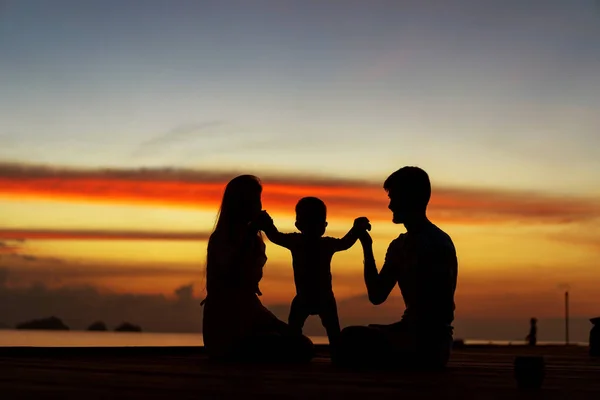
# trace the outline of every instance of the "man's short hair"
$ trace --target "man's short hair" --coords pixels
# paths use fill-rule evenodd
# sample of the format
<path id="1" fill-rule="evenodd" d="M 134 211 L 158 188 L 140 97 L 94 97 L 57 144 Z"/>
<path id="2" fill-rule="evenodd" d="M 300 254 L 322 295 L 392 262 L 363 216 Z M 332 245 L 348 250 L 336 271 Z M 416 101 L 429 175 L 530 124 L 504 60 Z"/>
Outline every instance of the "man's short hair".
<path id="1" fill-rule="evenodd" d="M 402 197 L 408 200 L 414 207 L 426 208 L 431 196 L 431 184 L 428 174 L 421 168 L 413 166 L 406 166 L 396 171 L 389 176 L 384 183 L 383 187 L 388 193 L 392 191 L 401 193 Z"/>

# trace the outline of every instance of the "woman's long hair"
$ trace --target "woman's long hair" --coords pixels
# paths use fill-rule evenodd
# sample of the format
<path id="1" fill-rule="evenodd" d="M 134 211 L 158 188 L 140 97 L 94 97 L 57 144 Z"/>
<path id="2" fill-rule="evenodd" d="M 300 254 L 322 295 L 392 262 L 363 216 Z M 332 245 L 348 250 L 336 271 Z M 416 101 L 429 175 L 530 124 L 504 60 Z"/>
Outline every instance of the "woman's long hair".
<path id="1" fill-rule="evenodd" d="M 229 240 L 234 240 L 234 236 L 241 229 L 245 229 L 254 216 L 253 213 L 256 207 L 260 207 L 260 200 L 262 192 L 262 185 L 258 177 L 251 175 L 240 175 L 231 180 L 226 186 L 218 214 L 216 223 L 209 239 L 209 244 L 216 233 L 223 235 Z M 206 291 L 208 265 L 209 259 L 207 250 L 207 258 L 204 270 L 204 290 Z M 258 233 L 257 238 L 262 241 L 262 237 Z"/>
<path id="2" fill-rule="evenodd" d="M 219 211 L 214 231 L 226 232 L 229 234 L 233 233 L 232 230 L 249 223 L 252 217 L 252 208 L 260 203 L 260 197 L 262 193 L 262 186 L 258 177 L 251 175 L 240 175 L 230 181 L 226 186 Z"/>

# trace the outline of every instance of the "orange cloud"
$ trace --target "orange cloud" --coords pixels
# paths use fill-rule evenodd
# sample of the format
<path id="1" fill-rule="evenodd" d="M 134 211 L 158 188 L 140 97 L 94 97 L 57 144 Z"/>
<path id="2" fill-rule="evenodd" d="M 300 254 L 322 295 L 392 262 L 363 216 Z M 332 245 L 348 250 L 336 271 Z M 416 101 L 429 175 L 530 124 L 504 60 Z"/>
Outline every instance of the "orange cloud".
<path id="1" fill-rule="evenodd" d="M 1 241 L 0 242 L 0 255 L 5 254 L 13 254 L 17 252 L 21 249 L 21 245 L 13 243 L 8 243 Z M 0 239 L 13 239 L 11 238 L 5 238 L 0 236 Z"/>
<path id="2" fill-rule="evenodd" d="M 117 264 L 108 266 L 90 263 L 86 264 L 67 263 L 43 258 L 30 260 L 30 262 L 8 262 L 9 267 L 0 267 L 10 272 L 11 282 L 31 284 L 36 282 L 40 282 L 47 285 L 58 282 L 67 282 L 81 280 L 88 284 L 97 283 L 97 279 L 110 279 L 114 280 L 127 279 L 130 287 L 136 285 L 131 283 L 131 279 L 150 278 L 160 279 L 171 278 L 184 278 L 188 280 L 199 280 L 199 273 L 198 269 L 185 268 L 175 265 L 160 267 L 121 265 Z M 163 282 L 157 281 L 160 286 Z"/>
<path id="3" fill-rule="evenodd" d="M 55 199 L 88 202 L 123 203 L 218 209 L 225 183 L 236 174 L 214 173 L 202 171 L 171 169 L 135 169 L 91 170 L 8 164 L 0 165 L 0 196 L 12 198 Z M 434 187 L 430 208 L 430 216 L 441 222 L 471 224 L 511 222 L 546 223 L 562 223 L 591 220 L 600 216 L 600 209 L 598 199 L 555 197 L 531 193 Z M 304 177 L 263 176 L 264 189 L 263 200 L 265 208 L 272 212 L 292 213 L 296 202 L 303 196 L 319 196 L 326 202 L 332 217 L 353 217 L 365 215 L 374 220 L 386 220 L 390 218 L 386 195 L 379 183 L 360 181 Z"/>
<path id="4" fill-rule="evenodd" d="M 597 233 L 599 232 L 591 231 L 586 232 L 584 231 L 578 234 L 569 233 L 553 234 L 548 234 L 547 237 L 559 243 L 577 246 L 583 246 L 596 251 L 600 251 L 600 235 Z"/>
<path id="5" fill-rule="evenodd" d="M 106 231 L 84 230 L 52 230 L 0 229 L 0 239 L 16 240 L 21 239 L 44 239 L 61 240 L 65 239 L 86 240 L 174 240 L 178 241 L 183 240 L 208 240 L 211 232 L 155 232 L 133 231 Z"/>

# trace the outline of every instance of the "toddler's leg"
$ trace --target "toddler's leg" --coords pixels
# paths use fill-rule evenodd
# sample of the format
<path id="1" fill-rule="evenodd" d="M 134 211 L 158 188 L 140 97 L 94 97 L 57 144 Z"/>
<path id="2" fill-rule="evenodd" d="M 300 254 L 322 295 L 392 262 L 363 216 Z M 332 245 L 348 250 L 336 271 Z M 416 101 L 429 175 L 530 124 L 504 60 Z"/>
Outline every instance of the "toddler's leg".
<path id="1" fill-rule="evenodd" d="M 331 346 L 335 346 L 340 333 L 340 324 L 338 316 L 336 303 L 335 298 L 332 297 L 324 302 L 322 305 L 321 312 L 319 313 L 322 323 L 326 330 L 329 340 Z"/>
<path id="2" fill-rule="evenodd" d="M 301 300 L 296 296 L 292 301 L 289 314 L 288 323 L 291 329 L 296 333 L 301 334 L 305 322 L 309 315 L 309 311 L 307 305 Z"/>

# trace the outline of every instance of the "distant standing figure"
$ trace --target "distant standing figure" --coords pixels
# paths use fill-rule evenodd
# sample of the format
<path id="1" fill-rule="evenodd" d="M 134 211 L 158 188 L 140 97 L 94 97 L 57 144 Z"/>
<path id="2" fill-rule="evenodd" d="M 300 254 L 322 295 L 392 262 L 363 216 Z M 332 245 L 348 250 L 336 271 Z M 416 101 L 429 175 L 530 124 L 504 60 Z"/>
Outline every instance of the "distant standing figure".
<path id="1" fill-rule="evenodd" d="M 206 351 L 211 358 L 224 360 L 265 361 L 307 361 L 311 359 L 313 350 L 312 342 L 306 337 L 296 333 L 284 322 L 280 320 L 265 307 L 258 298 L 260 281 L 263 275 L 263 267 L 267 260 L 264 243 L 256 222 L 261 212 L 262 204 L 261 200 L 262 186 L 258 178 L 250 175 L 243 175 L 235 178 L 228 183 L 225 189 L 216 226 L 209 239 L 207 253 L 206 280 L 207 297 L 204 301 L 203 326 L 203 334 Z"/>
<path id="2" fill-rule="evenodd" d="M 537 342 L 537 319 L 535 318 L 531 318 L 530 321 L 530 329 L 529 333 L 526 338 L 527 341 L 530 346 L 535 346 Z"/>
<path id="3" fill-rule="evenodd" d="M 600 357 L 600 317 L 590 319 L 590 321 L 593 325 L 593 327 L 590 331 L 589 340 L 589 352 L 592 357 Z"/>
<path id="4" fill-rule="evenodd" d="M 381 270 L 377 269 L 370 235 L 366 232 L 359 237 L 364 252 L 364 278 L 369 300 L 374 306 L 384 303 L 395 286 L 399 286 L 406 307 L 401 321 L 390 325 L 352 326 L 344 328 L 340 335 L 337 355 L 334 359 L 339 365 L 367 367 L 401 366 L 407 368 L 439 369 L 445 366 L 449 358 L 453 340 L 454 300 L 458 271 L 458 264 L 455 247 L 451 238 L 427 218 L 426 212 L 431 193 L 430 181 L 426 172 L 418 167 L 403 167 L 389 176 L 383 186 L 389 197 L 389 208 L 393 214 L 393 223 L 405 225 L 406 231 L 390 243 Z"/>
<path id="5" fill-rule="evenodd" d="M 278 231 L 269 215 L 264 212 L 264 232 L 270 241 L 291 251 L 293 259 L 294 280 L 296 288 L 296 295 L 292 302 L 288 322 L 291 328 L 300 334 L 305 322 L 309 315 L 319 315 L 327 333 L 331 345 L 335 345 L 340 332 L 340 325 L 337 310 L 336 302 L 332 288 L 331 261 L 335 253 L 349 249 L 357 242 L 358 236 L 370 228 L 370 223 L 366 217 L 357 218 L 349 232 L 341 239 L 323 236 L 327 226 L 327 208 L 323 201 L 314 197 L 305 197 L 298 202 L 295 209 L 296 215 L 296 226 L 301 233 L 282 233 Z"/>

